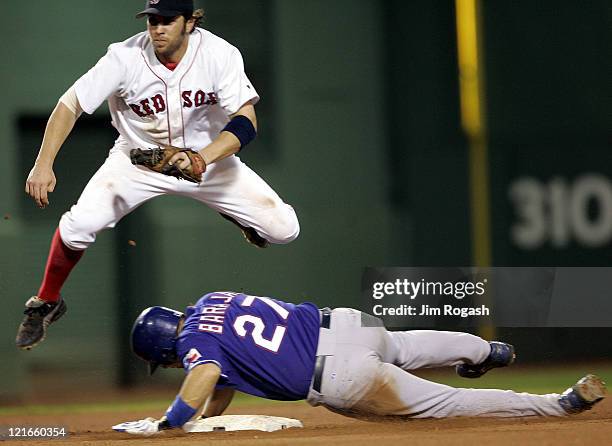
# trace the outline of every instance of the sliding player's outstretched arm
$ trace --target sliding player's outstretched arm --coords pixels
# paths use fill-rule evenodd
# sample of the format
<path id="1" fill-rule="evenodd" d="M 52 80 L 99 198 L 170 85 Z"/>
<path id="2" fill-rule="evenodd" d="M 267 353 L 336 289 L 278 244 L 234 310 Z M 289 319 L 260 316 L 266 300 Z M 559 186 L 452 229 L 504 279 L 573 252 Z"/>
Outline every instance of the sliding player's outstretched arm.
<path id="1" fill-rule="evenodd" d="M 221 371 L 219 367 L 213 363 L 204 363 L 193 368 L 188 374 L 184 381 L 180 391 L 172 404 L 168 409 L 165 415 L 159 420 L 152 418 L 148 418 L 137 421 L 123 423 L 119 425 L 113 426 L 114 430 L 138 435 L 149 436 L 154 435 L 162 431 L 181 427 L 193 417 L 215 391 L 215 387 L 220 376 Z"/>
<path id="2" fill-rule="evenodd" d="M 183 383 L 181 390 L 161 421 L 159 425 L 159 430 L 178 428 L 190 420 L 200 410 L 215 391 L 215 387 L 220 376 L 221 370 L 215 363 L 204 363 L 193 368 L 189 372 Z"/>

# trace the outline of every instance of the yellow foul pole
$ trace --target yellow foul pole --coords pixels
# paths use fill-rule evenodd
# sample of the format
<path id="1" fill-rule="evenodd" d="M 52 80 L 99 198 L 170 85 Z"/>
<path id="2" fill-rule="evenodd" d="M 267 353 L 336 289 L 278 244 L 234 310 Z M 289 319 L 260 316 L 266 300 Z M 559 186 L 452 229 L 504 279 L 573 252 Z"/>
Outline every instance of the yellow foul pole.
<path id="1" fill-rule="evenodd" d="M 487 136 L 485 108 L 485 92 L 482 53 L 482 42 L 483 36 L 480 15 L 481 0 L 455 0 L 461 110 L 462 127 L 468 138 L 469 146 L 469 181 L 472 251 L 472 261 L 474 266 L 481 267 L 491 266 L 492 258 L 490 218 L 489 183 Z M 480 334 L 486 338 L 494 337 L 494 328 L 488 326 L 480 328 Z"/>
<path id="2" fill-rule="evenodd" d="M 488 190 L 489 184 L 487 146 L 487 137 L 485 117 L 485 99 L 484 80 L 480 50 L 482 36 L 479 15 L 479 0 L 456 0 L 456 11 L 461 111 L 462 126 L 469 140 L 469 168 L 471 219 L 473 254 L 474 266 L 486 267 L 491 265 L 490 227 L 489 214 L 489 195 Z"/>

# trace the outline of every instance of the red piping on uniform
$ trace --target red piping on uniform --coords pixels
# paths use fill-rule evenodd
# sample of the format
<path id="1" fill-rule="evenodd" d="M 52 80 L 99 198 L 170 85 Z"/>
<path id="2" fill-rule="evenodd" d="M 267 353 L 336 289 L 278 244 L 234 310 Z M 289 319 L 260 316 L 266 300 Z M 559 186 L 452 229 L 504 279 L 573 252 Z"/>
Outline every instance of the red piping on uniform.
<path id="1" fill-rule="evenodd" d="M 166 111 L 167 115 L 168 135 L 169 145 L 172 145 L 171 129 L 169 117 L 169 112 L 170 104 L 168 100 L 168 87 L 166 83 L 149 65 L 144 53 L 144 47 L 141 54 L 146 65 L 153 74 L 164 84 L 165 88 Z"/>
<path id="2" fill-rule="evenodd" d="M 184 148 L 187 148 L 185 128 L 184 122 L 183 109 L 182 101 L 183 101 L 181 94 L 181 87 L 182 81 L 187 73 L 189 72 L 193 65 L 196 59 L 197 55 L 202 43 L 203 38 L 200 34 L 200 41 L 196 50 L 194 56 L 190 65 L 185 72 L 181 77 L 179 81 L 179 85 L 180 105 L 181 103 L 180 109 L 181 113 L 182 127 L 184 143 Z M 198 29 L 198 33 L 202 34 L 201 33 Z"/>

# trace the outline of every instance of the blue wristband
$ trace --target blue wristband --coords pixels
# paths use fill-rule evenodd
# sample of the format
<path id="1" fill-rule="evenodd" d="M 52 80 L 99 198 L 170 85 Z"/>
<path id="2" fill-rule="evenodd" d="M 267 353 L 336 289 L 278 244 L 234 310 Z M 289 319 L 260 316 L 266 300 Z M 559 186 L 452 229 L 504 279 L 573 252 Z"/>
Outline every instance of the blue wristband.
<path id="1" fill-rule="evenodd" d="M 173 403 L 165 414 L 169 425 L 174 428 L 175 427 L 180 427 L 188 421 L 193 417 L 197 410 L 191 407 L 182 400 L 180 396 L 177 396 Z"/>
<path id="2" fill-rule="evenodd" d="M 257 134 L 253 124 L 249 118 L 243 115 L 236 115 L 223 129 L 222 131 L 226 131 L 231 133 L 239 139 L 241 145 L 240 150 L 254 140 Z"/>

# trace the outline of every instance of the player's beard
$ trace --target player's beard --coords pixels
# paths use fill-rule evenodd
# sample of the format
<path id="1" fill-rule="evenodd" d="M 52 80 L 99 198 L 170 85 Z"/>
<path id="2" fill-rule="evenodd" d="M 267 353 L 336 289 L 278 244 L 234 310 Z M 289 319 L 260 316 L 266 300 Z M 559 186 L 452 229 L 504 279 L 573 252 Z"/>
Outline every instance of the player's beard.
<path id="1" fill-rule="evenodd" d="M 174 42 L 168 43 L 168 46 L 162 49 L 154 48 L 157 55 L 165 59 L 171 59 L 174 54 L 179 50 L 184 43 L 187 38 L 188 40 L 188 35 L 185 27 L 181 31 L 179 38 Z"/>

